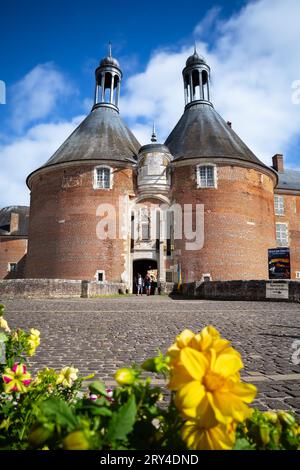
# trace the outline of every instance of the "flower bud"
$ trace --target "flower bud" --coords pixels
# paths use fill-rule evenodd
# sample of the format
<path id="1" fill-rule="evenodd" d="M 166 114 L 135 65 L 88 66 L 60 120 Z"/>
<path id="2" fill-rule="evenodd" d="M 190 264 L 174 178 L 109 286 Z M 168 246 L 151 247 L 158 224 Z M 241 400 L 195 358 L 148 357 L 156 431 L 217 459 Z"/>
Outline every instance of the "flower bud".
<path id="1" fill-rule="evenodd" d="M 278 418 L 277 414 L 273 411 L 268 411 L 263 413 L 264 417 L 266 417 L 271 423 L 275 424 L 277 422 Z"/>
<path id="2" fill-rule="evenodd" d="M 52 433 L 50 430 L 41 425 L 36 427 L 31 430 L 28 439 L 31 444 L 36 447 L 40 446 L 44 443 L 51 437 Z"/>
<path id="3" fill-rule="evenodd" d="M 289 426 L 294 425 L 296 421 L 292 414 L 284 411 L 279 411 L 278 413 L 278 417 L 280 421 L 284 424 L 288 425 Z"/>
<path id="4" fill-rule="evenodd" d="M 269 428 L 266 426 L 260 426 L 260 437 L 262 442 L 266 447 L 270 441 L 270 437 Z"/>
<path id="5" fill-rule="evenodd" d="M 156 372 L 156 366 L 155 359 L 153 358 L 149 359 L 147 359 L 142 365 L 141 367 L 146 371 L 151 372 Z"/>
<path id="6" fill-rule="evenodd" d="M 63 440 L 63 448 L 66 450 L 88 450 L 89 448 L 89 443 L 83 431 L 75 431 L 71 433 Z"/>
<path id="7" fill-rule="evenodd" d="M 136 374 L 134 370 L 132 369 L 127 368 L 123 368 L 118 370 L 117 371 L 115 374 L 115 378 L 116 382 L 120 385 L 131 385 L 135 382 L 136 378 Z"/>

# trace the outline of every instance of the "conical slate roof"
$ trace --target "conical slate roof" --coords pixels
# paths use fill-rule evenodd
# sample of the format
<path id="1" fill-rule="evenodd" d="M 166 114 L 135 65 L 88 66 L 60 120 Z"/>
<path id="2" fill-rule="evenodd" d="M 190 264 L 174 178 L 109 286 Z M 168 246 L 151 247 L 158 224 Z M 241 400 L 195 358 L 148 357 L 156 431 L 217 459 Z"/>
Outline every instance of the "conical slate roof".
<path id="1" fill-rule="evenodd" d="M 231 128 L 215 110 L 210 104 L 196 103 L 187 108 L 179 121 L 167 139 L 165 144 L 170 150 L 175 159 L 181 159 L 216 157 L 236 159 L 245 161 L 265 166 L 253 153 Z"/>
<path id="2" fill-rule="evenodd" d="M 74 161 L 99 160 L 114 160 L 120 162 L 130 162 L 135 163 L 140 146 L 139 142 L 125 124 L 116 110 L 106 106 L 100 106 L 94 108 L 91 112 L 59 148 L 43 167 Z"/>

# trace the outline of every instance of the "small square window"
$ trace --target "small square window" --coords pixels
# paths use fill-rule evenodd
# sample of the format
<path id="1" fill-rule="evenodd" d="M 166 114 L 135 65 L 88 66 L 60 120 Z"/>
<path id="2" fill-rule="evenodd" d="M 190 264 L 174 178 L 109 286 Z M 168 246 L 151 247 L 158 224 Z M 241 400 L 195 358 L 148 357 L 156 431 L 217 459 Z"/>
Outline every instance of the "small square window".
<path id="1" fill-rule="evenodd" d="M 171 283 L 173 282 L 173 271 L 166 271 L 166 282 Z"/>
<path id="2" fill-rule="evenodd" d="M 95 187 L 98 189 L 110 189 L 111 187 L 111 169 L 107 167 L 97 167 L 95 171 Z"/>
<path id="3" fill-rule="evenodd" d="M 210 282 L 212 279 L 211 275 L 209 274 L 203 274 L 202 279 L 203 282 Z"/>
<path id="4" fill-rule="evenodd" d="M 206 165 L 202 165 L 197 167 L 197 183 L 199 188 L 215 188 L 216 186 L 216 173 L 215 166 L 210 165 L 204 166 Z"/>
<path id="5" fill-rule="evenodd" d="M 8 268 L 9 272 L 16 272 L 17 270 L 17 263 L 9 263 L 9 264 Z"/>
<path id="6" fill-rule="evenodd" d="M 296 274 L 296 279 L 300 279 L 300 271 L 297 271 Z"/>

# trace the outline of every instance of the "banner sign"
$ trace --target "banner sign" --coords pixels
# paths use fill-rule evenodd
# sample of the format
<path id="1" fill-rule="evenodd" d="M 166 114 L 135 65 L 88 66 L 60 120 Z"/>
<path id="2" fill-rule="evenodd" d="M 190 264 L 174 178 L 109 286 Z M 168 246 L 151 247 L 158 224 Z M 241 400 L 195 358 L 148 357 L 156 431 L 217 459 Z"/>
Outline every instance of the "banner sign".
<path id="1" fill-rule="evenodd" d="M 290 248 L 277 248 L 275 249 L 269 249 L 268 252 L 269 279 L 291 279 L 290 256 Z"/>

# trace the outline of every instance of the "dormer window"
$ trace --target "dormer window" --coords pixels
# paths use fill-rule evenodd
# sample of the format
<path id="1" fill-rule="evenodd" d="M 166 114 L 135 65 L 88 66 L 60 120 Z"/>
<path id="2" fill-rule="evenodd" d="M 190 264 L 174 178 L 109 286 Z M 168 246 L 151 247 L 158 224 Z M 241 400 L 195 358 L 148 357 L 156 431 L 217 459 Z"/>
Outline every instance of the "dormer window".
<path id="1" fill-rule="evenodd" d="M 198 165 L 197 168 L 197 187 L 200 188 L 216 188 L 217 186 L 217 179 L 216 166 L 214 165 Z"/>
<path id="2" fill-rule="evenodd" d="M 97 189 L 111 189 L 112 187 L 112 175 L 111 168 L 107 166 L 103 166 L 95 168 L 94 179 L 94 188 Z"/>

